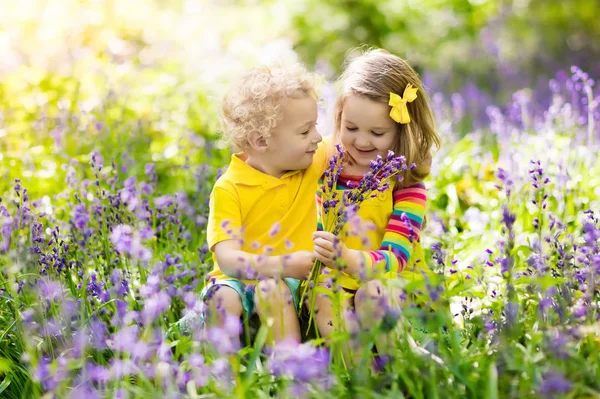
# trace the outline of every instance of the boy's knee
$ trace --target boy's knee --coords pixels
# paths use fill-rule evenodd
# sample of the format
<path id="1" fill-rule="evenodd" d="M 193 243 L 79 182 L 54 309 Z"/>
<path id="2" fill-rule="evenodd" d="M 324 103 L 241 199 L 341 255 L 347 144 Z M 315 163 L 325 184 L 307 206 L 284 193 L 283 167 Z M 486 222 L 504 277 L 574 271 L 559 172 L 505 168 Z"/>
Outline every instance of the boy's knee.
<path id="1" fill-rule="evenodd" d="M 292 301 L 291 290 L 283 280 L 266 279 L 258 282 L 255 291 L 255 301 L 258 307 L 260 304 L 261 300 L 266 300 L 268 297 L 268 302 L 273 302 L 286 303 Z"/>
<path id="2" fill-rule="evenodd" d="M 243 307 L 239 293 L 231 287 L 216 285 L 210 289 L 206 296 L 205 301 L 209 310 L 214 313 L 221 314 L 228 314 L 240 317 L 243 311 Z"/>

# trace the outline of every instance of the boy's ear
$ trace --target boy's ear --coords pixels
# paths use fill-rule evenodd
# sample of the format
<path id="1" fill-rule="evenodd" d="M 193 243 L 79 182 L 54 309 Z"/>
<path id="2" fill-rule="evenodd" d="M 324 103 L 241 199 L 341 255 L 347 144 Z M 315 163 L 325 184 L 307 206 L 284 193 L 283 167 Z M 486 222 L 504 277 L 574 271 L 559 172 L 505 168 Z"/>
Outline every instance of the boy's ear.
<path id="1" fill-rule="evenodd" d="M 266 150 L 268 146 L 268 144 L 267 139 L 258 132 L 254 131 L 250 133 L 248 138 L 248 142 L 250 146 L 253 150 L 261 152 Z"/>

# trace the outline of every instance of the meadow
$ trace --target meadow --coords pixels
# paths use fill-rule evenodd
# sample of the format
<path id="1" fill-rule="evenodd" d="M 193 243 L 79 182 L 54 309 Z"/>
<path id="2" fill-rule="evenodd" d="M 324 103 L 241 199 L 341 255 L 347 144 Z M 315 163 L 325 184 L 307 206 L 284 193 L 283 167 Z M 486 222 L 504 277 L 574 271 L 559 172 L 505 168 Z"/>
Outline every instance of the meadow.
<path id="1" fill-rule="evenodd" d="M 368 352 L 381 333 L 395 332 L 396 355 L 383 361 L 375 374 L 369 367 L 340 367 L 326 347 L 309 342 L 268 349 L 264 326 L 249 347 L 233 345 L 241 327 L 235 323 L 183 335 L 173 324 L 189 311 L 203 309 L 199 295 L 212 262 L 206 243 L 208 197 L 213 184 L 229 161 L 230 151 L 220 139 L 218 128 L 218 94 L 232 75 L 253 62 L 252 50 L 267 59 L 275 53 L 296 57 L 292 44 L 285 41 L 250 48 L 231 42 L 228 52 L 214 50 L 207 24 L 200 35 L 193 16 L 209 24 L 209 13 L 194 14 L 193 7 L 175 16 L 134 0 L 113 8 L 112 20 L 97 7 L 72 6 L 67 17 L 58 8 L 45 19 L 43 34 L 56 39 L 27 50 L 28 35 L 23 34 L 12 62 L 4 60 L 0 85 L 0 398 L 175 398 L 268 397 L 463 398 L 600 398 L 600 294 L 596 279 L 600 272 L 600 96 L 595 77 L 577 66 L 555 71 L 542 88 L 522 88 L 495 102 L 477 85 L 456 91 L 430 90 L 436 123 L 444 144 L 434 155 L 431 175 L 426 182 L 430 199 L 423 239 L 427 262 L 435 274 L 421 283 L 401 285 L 408 299 L 413 294 L 426 295 L 428 307 L 416 307 L 407 300 L 401 314 L 388 314 L 383 325 L 354 334 L 339 332 L 339 341 L 357 340 Z M 326 75 L 322 88 L 322 134 L 327 134 L 329 107 L 334 97 L 333 72 L 315 68 Z M 53 30 L 54 18 L 106 18 L 103 22 Z M 225 36 L 243 21 L 240 10 L 224 23 Z M 204 39 L 197 53 L 184 51 L 194 35 Z M 250 13 L 247 19 L 260 26 L 265 16 Z M 26 15 L 19 21 L 0 20 L 6 26 L 28 23 Z M 145 29 L 145 18 L 155 21 L 154 31 Z M 63 34 L 74 42 L 55 40 Z"/>

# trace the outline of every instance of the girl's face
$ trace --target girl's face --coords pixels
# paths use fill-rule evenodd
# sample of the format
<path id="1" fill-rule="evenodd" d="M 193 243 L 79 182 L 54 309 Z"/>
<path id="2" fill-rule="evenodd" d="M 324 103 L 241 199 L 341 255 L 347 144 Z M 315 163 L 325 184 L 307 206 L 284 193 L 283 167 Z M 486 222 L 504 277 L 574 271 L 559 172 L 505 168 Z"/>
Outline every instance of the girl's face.
<path id="1" fill-rule="evenodd" d="M 356 95 L 351 95 L 345 99 L 341 116 L 340 139 L 343 146 L 354 163 L 368 171 L 370 161 L 376 159 L 378 154 L 385 158 L 392 147 L 397 130 L 397 123 L 389 116 L 390 108 L 387 104 L 371 100 L 364 96 Z"/>

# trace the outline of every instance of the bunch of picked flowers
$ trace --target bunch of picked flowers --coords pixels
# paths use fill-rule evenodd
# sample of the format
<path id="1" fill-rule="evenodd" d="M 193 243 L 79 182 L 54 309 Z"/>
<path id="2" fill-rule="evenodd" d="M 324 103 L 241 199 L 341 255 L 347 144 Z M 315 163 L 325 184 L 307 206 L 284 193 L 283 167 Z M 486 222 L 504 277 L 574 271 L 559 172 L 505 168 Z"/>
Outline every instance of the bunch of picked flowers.
<path id="1" fill-rule="evenodd" d="M 378 155 L 376 159 L 370 162 L 370 169 L 355 187 L 351 186 L 351 181 L 347 185 L 349 189 L 344 191 L 341 197 L 336 189 L 338 180 L 341 174 L 345 151 L 340 144 L 336 144 L 336 153 L 329 159 L 329 167 L 324 173 L 321 189 L 322 193 L 322 208 L 320 214 L 323 230 L 331 233 L 339 237 L 343 233 L 346 222 L 355 216 L 364 200 L 377 196 L 379 192 L 383 192 L 389 189 L 390 185 L 403 180 L 402 173 L 409 169 L 404 156 L 396 157 L 393 151 L 389 151 L 385 159 Z M 319 282 L 319 277 L 322 271 L 323 265 L 321 261 L 316 260 L 311 270 L 307 283 L 303 285 L 299 303 L 303 303 L 310 287 L 309 308 L 309 317 L 308 326 L 310 326 L 314 317 L 314 308 L 316 296 L 318 292 L 316 288 Z M 411 170 L 417 165 L 412 164 Z"/>

